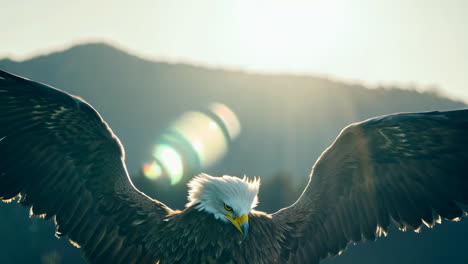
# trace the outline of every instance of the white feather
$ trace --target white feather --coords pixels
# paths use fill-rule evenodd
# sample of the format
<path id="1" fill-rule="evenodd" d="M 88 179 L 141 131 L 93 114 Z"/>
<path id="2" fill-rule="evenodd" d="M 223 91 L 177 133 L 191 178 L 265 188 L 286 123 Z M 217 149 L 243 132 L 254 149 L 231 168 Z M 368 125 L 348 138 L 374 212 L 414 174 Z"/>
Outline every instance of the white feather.
<path id="1" fill-rule="evenodd" d="M 225 221 L 228 221 L 225 215 L 233 213 L 236 216 L 247 215 L 258 203 L 258 198 L 257 196 L 260 184 L 260 179 L 256 178 L 252 180 L 248 179 L 245 175 L 243 179 L 225 175 L 221 177 L 215 177 L 205 174 L 201 174 L 198 176 L 193 178 L 188 184 L 189 190 L 187 207 L 194 206 L 199 210 L 208 212 L 213 214 L 215 218 Z M 227 212 L 224 208 L 224 204 L 225 204 L 233 208 L 232 212 Z"/>

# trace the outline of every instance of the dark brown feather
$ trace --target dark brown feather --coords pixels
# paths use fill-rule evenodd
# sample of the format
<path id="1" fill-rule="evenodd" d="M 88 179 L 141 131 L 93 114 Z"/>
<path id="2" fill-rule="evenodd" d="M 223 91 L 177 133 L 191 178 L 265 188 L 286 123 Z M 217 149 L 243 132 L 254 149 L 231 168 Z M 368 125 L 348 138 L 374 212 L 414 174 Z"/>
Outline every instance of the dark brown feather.
<path id="1" fill-rule="evenodd" d="M 465 213 L 458 205 L 467 205 L 468 189 L 468 110 L 457 111 L 399 114 L 376 118 L 350 125 L 341 132 L 331 147 L 324 152 L 314 166 L 310 181 L 300 199 L 292 206 L 273 214 L 273 220 L 303 231 L 300 236 L 288 234 L 284 246 L 296 243 L 299 247 L 287 247 L 287 254 L 291 263 L 315 261 L 315 256 L 325 257 L 339 253 L 338 249 L 344 249 L 348 243 L 361 241 L 361 239 L 374 240 L 377 235 L 387 234 L 391 218 L 400 230 L 412 230 L 419 231 L 423 223 L 432 226 L 438 214 L 445 219 L 457 219 Z M 301 221 L 306 208 L 313 208 L 306 222 Z"/>
<path id="2" fill-rule="evenodd" d="M 146 233 L 140 230 L 157 230 L 158 225 L 171 210 L 161 203 L 153 201 L 132 186 L 122 160 L 123 151 L 116 137 L 93 108 L 83 101 L 53 88 L 0 71 L 0 157 L 0 197 L 5 200 L 21 195 L 20 204 L 31 207 L 31 213 L 35 215 L 46 214 L 49 219 L 54 218 L 57 225 L 57 235 L 62 236 L 67 235 L 79 245 L 83 246 L 84 254 L 90 262 L 97 263 L 97 258 L 111 264 L 113 259 L 121 260 L 131 254 L 136 260 L 141 251 L 130 252 L 121 249 L 123 245 L 133 245 L 134 249 L 141 249 Z M 100 209 L 108 205 L 128 213 L 124 216 L 130 223 L 133 217 L 153 217 L 152 223 L 157 225 L 131 228 L 118 219 L 119 214 L 106 214 Z M 117 234 L 118 230 L 125 230 L 129 233 Z M 118 193 L 116 187 L 128 193 Z M 87 254 L 98 251 L 96 247 L 100 248 L 99 254 Z M 159 257 L 153 254 L 153 263 Z M 125 228 L 118 227 L 125 224 Z M 127 237 L 133 241 L 126 241 Z M 106 255 L 107 259 L 101 256 Z"/>
<path id="3" fill-rule="evenodd" d="M 95 110 L 83 100 L 51 87 L 31 81 L 0 71 L 0 199 L 5 200 L 20 196 L 20 203 L 32 208 L 32 213 L 43 215 L 56 221 L 56 236 L 66 236 L 78 246 L 89 263 L 259 263 L 318 263 L 321 259 L 341 253 L 349 243 L 375 239 L 377 235 L 387 234 L 391 219 L 401 229 L 419 230 L 424 221 L 430 226 L 441 217 L 447 219 L 456 219 L 464 213 L 460 206 L 468 202 L 468 110 L 391 115 L 353 124 L 343 130 L 331 147 L 324 152 L 314 166 L 310 181 L 300 199 L 294 204 L 271 215 L 255 211 L 250 212 L 250 234 L 244 241 L 234 226 L 216 219 L 212 215 L 190 207 L 182 211 L 174 212 L 159 201 L 153 200 L 134 188 L 124 165 L 123 149 L 118 139 Z"/>

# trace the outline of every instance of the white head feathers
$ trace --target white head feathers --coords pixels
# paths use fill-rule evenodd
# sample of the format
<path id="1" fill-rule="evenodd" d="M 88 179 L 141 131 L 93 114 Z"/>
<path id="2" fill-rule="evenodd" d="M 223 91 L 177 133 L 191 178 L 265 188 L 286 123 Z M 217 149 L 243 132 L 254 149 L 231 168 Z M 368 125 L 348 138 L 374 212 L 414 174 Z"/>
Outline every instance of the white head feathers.
<path id="1" fill-rule="evenodd" d="M 257 196 L 261 179 L 256 178 L 249 180 L 245 175 L 243 179 L 225 175 L 221 177 L 215 177 L 205 174 L 200 174 L 199 176 L 195 177 L 188 183 L 189 191 L 187 207 L 195 205 L 198 210 L 208 212 L 214 214 L 215 218 L 227 221 L 225 216 L 226 212 L 224 208 L 225 204 L 232 208 L 232 213 L 238 216 L 247 215 L 258 203 L 258 198 Z"/>

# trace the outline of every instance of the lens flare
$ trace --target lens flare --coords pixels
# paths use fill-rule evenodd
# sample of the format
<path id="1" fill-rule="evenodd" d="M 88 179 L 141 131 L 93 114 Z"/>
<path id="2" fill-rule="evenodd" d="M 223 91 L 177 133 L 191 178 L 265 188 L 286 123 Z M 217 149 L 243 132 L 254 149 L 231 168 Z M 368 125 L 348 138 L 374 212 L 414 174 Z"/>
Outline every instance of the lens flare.
<path id="1" fill-rule="evenodd" d="M 239 135 L 241 130 L 240 123 L 233 111 L 223 104 L 218 103 L 214 103 L 208 106 L 208 111 L 191 111 L 183 114 L 169 126 L 165 133 L 162 134 L 154 148 L 153 155 L 154 161 L 143 166 L 143 174 L 150 179 L 156 179 L 162 176 L 166 177 L 170 179 L 171 184 L 176 184 L 186 175 L 192 175 L 214 164 L 218 161 L 227 153 L 230 143 Z"/>
<path id="2" fill-rule="evenodd" d="M 156 160 L 158 160 L 165 169 L 170 177 L 171 184 L 175 184 L 179 182 L 183 175 L 184 170 L 183 169 L 183 163 L 182 158 L 179 154 L 173 147 L 166 145 L 160 144 L 162 145 L 156 145 L 154 151 L 153 155 Z"/>
<path id="3" fill-rule="evenodd" d="M 203 144 L 198 140 L 194 142 L 193 141 L 193 145 L 194 149 L 198 152 L 196 153 L 200 153 L 203 149 Z"/>
<path id="4" fill-rule="evenodd" d="M 143 172 L 146 177 L 152 180 L 154 180 L 158 178 L 162 175 L 162 169 L 160 165 L 155 162 L 151 162 L 153 163 L 148 163 L 143 165 Z"/>
<path id="5" fill-rule="evenodd" d="M 218 103 L 213 103 L 210 107 L 211 112 L 215 114 L 217 117 L 221 119 L 225 126 L 228 132 L 230 139 L 234 139 L 240 134 L 241 130 L 240 122 L 239 121 L 235 113 L 229 108 L 226 105 Z"/>
<path id="6" fill-rule="evenodd" d="M 213 125 L 214 121 L 210 116 L 201 112 L 187 112 L 172 126 L 173 131 L 182 136 L 192 145 L 192 148 L 196 155 L 202 167 L 210 166 L 226 153 L 228 146 L 228 142 L 224 133 L 220 127 L 216 125 Z"/>

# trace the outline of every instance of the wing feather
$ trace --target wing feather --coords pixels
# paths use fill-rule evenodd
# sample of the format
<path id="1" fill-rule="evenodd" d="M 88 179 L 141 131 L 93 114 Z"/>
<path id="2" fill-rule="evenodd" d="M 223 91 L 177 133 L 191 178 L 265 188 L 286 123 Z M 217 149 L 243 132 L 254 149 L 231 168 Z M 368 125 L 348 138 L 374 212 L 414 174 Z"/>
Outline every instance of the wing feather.
<path id="1" fill-rule="evenodd" d="M 151 199 L 136 189 L 129 178 L 124 162 L 124 151 L 118 139 L 94 109 L 83 100 L 51 87 L 34 82 L 0 71 L 0 198 L 5 201 L 18 197 L 21 204 L 30 207 L 31 215 L 39 215 L 55 219 L 57 236 L 67 236 L 76 245 L 81 247 L 86 258 L 93 263 L 142 263 L 143 258 L 154 259 L 158 254 L 157 250 L 146 247 L 144 241 L 151 240 L 150 234 L 157 234 L 166 216 L 172 211 L 162 203 Z"/>
<path id="2" fill-rule="evenodd" d="M 378 236 L 387 234 L 391 220 L 402 230 L 410 230 L 419 231 L 424 224 L 431 227 L 442 219 L 456 220 L 466 214 L 464 210 L 468 204 L 468 109 L 443 112 L 411 113 L 398 114 L 375 118 L 348 126 L 340 134 L 332 145 L 321 156 L 313 167 L 310 181 L 300 198 L 292 206 L 282 209 L 271 216 L 276 222 L 291 229 L 283 243 L 283 261 L 291 263 L 308 262 L 316 263 L 320 259 L 341 253 L 349 243 L 365 240 L 375 240 Z M 298 244 L 298 248 L 287 245 Z"/>

